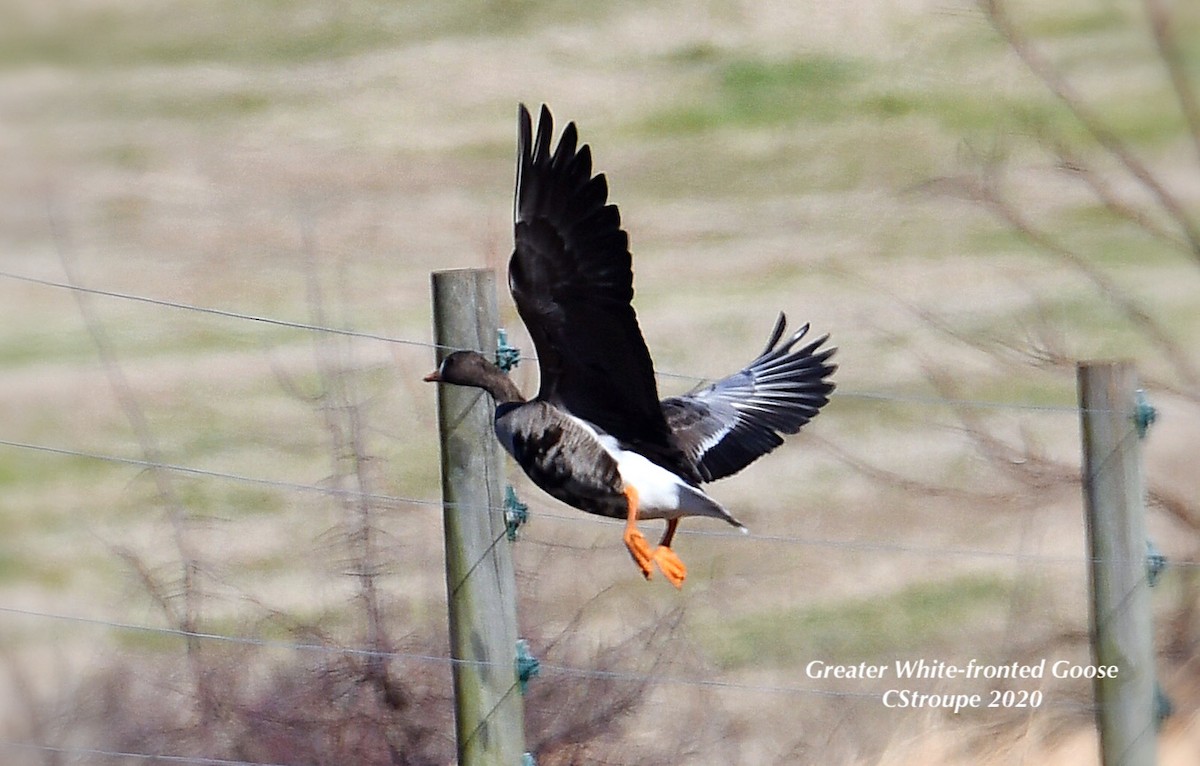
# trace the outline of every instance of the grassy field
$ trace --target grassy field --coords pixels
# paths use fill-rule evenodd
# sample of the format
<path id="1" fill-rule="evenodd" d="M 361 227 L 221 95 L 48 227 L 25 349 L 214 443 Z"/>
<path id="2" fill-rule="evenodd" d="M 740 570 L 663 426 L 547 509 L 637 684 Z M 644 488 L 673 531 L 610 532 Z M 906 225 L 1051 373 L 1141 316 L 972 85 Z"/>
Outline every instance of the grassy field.
<path id="1" fill-rule="evenodd" d="M 962 712 L 883 709 L 877 682 L 805 678 L 808 661 L 886 664 L 911 658 L 1002 663 L 1089 658 L 1073 359 L 1134 358 L 1162 414 L 1146 443 L 1148 480 L 1160 499 L 1149 520 L 1159 546 L 1177 562 L 1156 594 L 1162 678 L 1177 707 L 1163 734 L 1163 764 L 1197 762 L 1195 563 L 1200 557 L 1196 433 L 1200 420 L 1198 270 L 1176 219 L 1021 62 L 974 3 L 866 0 L 850 3 L 472 1 L 444 4 L 102 0 L 1 0 L 13 22 L 0 24 L 0 650 L 0 761 L 62 762 L 11 743 L 289 763 L 446 763 L 453 753 L 446 653 L 433 389 L 419 380 L 432 366 L 428 273 L 443 268 L 504 266 L 509 250 L 516 103 L 549 104 L 560 123 L 576 120 L 632 236 L 639 318 L 668 394 L 735 369 L 756 354 L 779 309 L 835 339 L 838 395 L 803 436 L 711 491 L 755 533 L 748 540 L 694 521 L 678 545 L 691 573 L 683 592 L 636 577 L 615 527 L 554 503 L 508 467 L 533 516 L 515 547 L 522 633 L 546 664 L 617 672 L 625 681 L 547 673 L 530 687 L 528 739 L 541 764 L 1094 763 L 1087 683 L 1046 681 L 1041 709 Z M 1012 19 L 1107 129 L 1194 215 L 1200 206 L 1196 148 L 1139 4 L 1128 0 L 1011 3 Z M 1200 81 L 1200 13 L 1181 3 L 1173 27 L 1187 74 Z M 266 646 L 202 641 L 45 615 L 262 638 Z M 368 645 L 427 658 L 388 661 L 378 696 L 364 692 L 379 669 L 335 649 Z M 366 506 L 311 489 L 333 487 L 398 499 Z M 506 295 L 503 318 L 517 345 L 531 347 Z M 295 324 L 346 328 L 375 338 L 312 332 Z M 514 373 L 525 392 L 537 387 L 529 361 Z M 322 644 L 328 652 L 288 650 L 286 643 Z M 378 754 L 403 741 L 407 761 Z M 945 398 L 1007 405 L 954 407 Z M 943 681 L 941 692 L 985 690 Z"/>

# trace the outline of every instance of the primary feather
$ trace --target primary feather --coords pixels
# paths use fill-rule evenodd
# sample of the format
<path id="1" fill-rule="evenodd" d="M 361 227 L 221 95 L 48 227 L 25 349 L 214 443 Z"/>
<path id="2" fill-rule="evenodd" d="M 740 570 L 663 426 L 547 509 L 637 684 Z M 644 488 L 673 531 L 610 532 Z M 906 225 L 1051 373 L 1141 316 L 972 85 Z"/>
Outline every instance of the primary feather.
<path id="1" fill-rule="evenodd" d="M 837 367 L 828 361 L 836 349 L 820 347 L 829 339 L 826 335 L 795 349 L 810 329 L 807 323 L 781 344 L 787 320 L 781 313 L 763 352 L 741 371 L 684 395 L 663 400 L 662 406 L 668 425 L 680 443 L 687 446 L 687 453 L 704 481 L 713 481 L 735 473 L 782 443 L 782 434 L 794 434 L 817 414 L 835 388 L 829 378 Z"/>
<path id="2" fill-rule="evenodd" d="M 592 175 L 591 152 L 586 145 L 579 147 L 574 123 L 567 124 L 556 149 L 551 151 L 552 117 L 543 105 L 535 135 L 528 111 L 522 106 L 519 113 L 518 162 L 514 211 L 514 251 L 509 264 L 509 284 L 519 313 L 529 331 L 537 351 L 541 378 L 538 399 L 552 403 L 696 483 L 699 478 L 671 436 L 659 402 L 652 361 L 632 306 L 632 259 L 617 207 L 607 203 L 608 186 L 603 174 Z"/>

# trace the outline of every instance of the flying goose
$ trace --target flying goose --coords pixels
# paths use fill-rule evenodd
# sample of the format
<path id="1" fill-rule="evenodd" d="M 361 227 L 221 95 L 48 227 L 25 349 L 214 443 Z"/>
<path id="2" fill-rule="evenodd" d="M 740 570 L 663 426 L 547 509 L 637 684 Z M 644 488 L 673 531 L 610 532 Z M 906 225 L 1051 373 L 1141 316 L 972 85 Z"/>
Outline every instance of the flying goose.
<path id="1" fill-rule="evenodd" d="M 681 517 L 704 516 L 720 519 L 745 531 L 745 527 L 699 486 L 735 473 L 782 443 L 781 434 L 793 434 L 818 414 L 834 388 L 827 335 L 800 345 L 810 327 L 806 324 L 785 339 L 786 317 L 780 313 L 763 352 L 741 371 L 684 395 L 659 400 L 652 362 L 631 303 L 633 295 L 631 257 L 617 207 L 608 203 L 605 175 L 593 175 L 590 147 L 579 145 L 575 123 L 568 123 L 552 153 L 553 117 L 543 105 L 534 136 L 529 111 L 521 104 L 518 117 L 518 155 L 514 211 L 515 245 L 508 272 L 511 294 L 536 348 L 541 385 L 536 398 L 527 401 L 512 381 L 494 364 L 476 351 L 451 352 L 425 380 L 483 388 L 496 402 L 494 429 L 499 440 L 535 484 L 554 497 L 586 512 L 625 520 L 624 544 L 647 580 L 656 565 L 677 589 L 686 578 L 686 567 L 671 547 Z M 653 550 L 637 527 L 637 520 L 666 519 L 666 532 Z"/>

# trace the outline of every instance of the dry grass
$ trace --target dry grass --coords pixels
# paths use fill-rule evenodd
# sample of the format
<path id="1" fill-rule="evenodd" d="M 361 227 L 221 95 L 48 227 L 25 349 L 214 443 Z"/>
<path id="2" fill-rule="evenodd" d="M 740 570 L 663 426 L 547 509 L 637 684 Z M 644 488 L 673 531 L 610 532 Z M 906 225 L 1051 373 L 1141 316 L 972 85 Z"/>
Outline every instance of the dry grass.
<path id="1" fill-rule="evenodd" d="M 842 394 L 804 437 L 713 491 L 758 533 L 824 544 L 684 536 L 680 546 L 693 574 L 683 594 L 637 580 L 612 526 L 579 516 L 512 477 L 535 516 L 516 549 L 523 630 L 546 661 L 730 683 L 732 688 L 535 680 L 529 741 L 558 763 L 717 763 L 981 763 L 980 742 L 1002 742 L 991 763 L 1088 763 L 1083 685 L 1047 685 L 1048 707 L 1028 716 L 954 718 L 881 709 L 877 700 L 749 691 L 741 686 L 816 687 L 799 672 L 807 658 L 927 656 L 955 660 L 1086 656 L 1082 525 L 1077 488 L 1067 479 L 1031 489 L 1028 476 L 996 469 L 951 408 L 858 398 L 860 392 L 938 395 L 929 372 L 949 369 L 956 396 L 1070 405 L 1070 373 L 1000 362 L 988 343 L 1024 348 L 1050 338 L 1066 356 L 1133 355 L 1147 376 L 1178 385 L 1172 367 L 1074 272 L 931 179 L 975 173 L 983 156 L 1004 159 L 1006 188 L 1039 225 L 1088 252 L 1187 347 L 1200 337 L 1193 264 L 1100 211 L 1078 179 L 1062 176 L 1036 136 L 1060 133 L 1104 170 L 1110 169 L 1068 116 L 1009 55 L 972 4 L 655 2 L 586 11 L 564 2 L 468 2 L 447 10 L 357 1 L 334 13 L 322 3 L 66 3 L 55 8 L 9 0 L 20 22 L 0 32 L 0 271 L 63 282 L 65 256 L 87 286 L 249 314 L 326 323 L 419 342 L 429 339 L 428 271 L 459 266 L 502 266 L 508 250 L 514 103 L 548 101 L 560 120 L 577 119 L 622 208 L 636 254 L 638 315 L 661 370 L 699 376 L 726 373 L 756 351 L 778 308 L 836 338 Z M 184 582 L 170 508 L 180 506 L 201 630 L 362 646 L 372 635 L 356 567 L 363 550 L 346 508 L 316 493 L 175 474 L 169 503 L 151 473 L 132 467 L 0 446 L 0 606 L 160 625 Z M 437 496 L 433 393 L 418 380 L 433 361 L 427 347 L 356 339 L 322 349 L 307 332 L 99 296 L 88 301 L 165 462 L 313 486 L 352 474 L 381 494 L 426 500 Z M 165 685 L 191 700 L 178 641 L 4 614 L 0 739 L 77 731 L 70 744 L 187 752 L 242 741 L 225 729 L 216 739 L 152 739 L 187 727 L 189 710 L 164 705 L 144 721 L 143 739 L 104 739 L 117 709 L 146 711 Z M 70 292 L 0 277 L 1 439 L 135 458 L 145 455 Z M 1053 11 L 1015 10 L 1081 87 L 1196 209 L 1194 162 L 1133 3 L 1096 9 L 1081 0 Z M 376 509 L 371 521 L 374 582 L 392 646 L 439 653 L 445 633 L 437 509 L 419 503 Z M 287 697 L 296 716 L 370 673 L 278 652 L 207 651 L 244 712 Z M 1147 456 L 1150 479 L 1182 498 L 1196 497 L 1194 399 L 1163 394 Z M 1187 621 L 1165 627 L 1163 672 L 1180 708 L 1164 735 L 1163 763 L 1196 760 L 1195 654 Z M 376 698 L 343 696 L 345 716 L 447 752 L 445 681 L 419 664 L 394 668 L 437 712 L 424 728 L 388 716 Z M 987 410 L 980 425 L 1069 466 L 1077 462 L 1077 423 L 1070 413 Z M 330 456 L 343 440 L 318 401 L 333 371 L 348 383 L 340 398 L 362 424 L 351 452 L 367 460 L 364 474 Z M 1197 559 L 1195 531 L 1161 513 L 1151 520 L 1160 544 L 1173 558 Z M 1156 599 L 1165 619 L 1191 592 L 1177 569 Z M 289 763 L 290 752 L 213 747 L 207 754 Z M 585 717 L 590 696 L 613 705 L 603 726 Z M 511 308 L 505 312 L 517 344 L 530 347 Z M 524 364 L 516 378 L 532 391 L 537 372 Z M 663 391 L 684 390 L 692 381 L 665 377 Z M 828 691 L 878 692 L 855 681 Z"/>

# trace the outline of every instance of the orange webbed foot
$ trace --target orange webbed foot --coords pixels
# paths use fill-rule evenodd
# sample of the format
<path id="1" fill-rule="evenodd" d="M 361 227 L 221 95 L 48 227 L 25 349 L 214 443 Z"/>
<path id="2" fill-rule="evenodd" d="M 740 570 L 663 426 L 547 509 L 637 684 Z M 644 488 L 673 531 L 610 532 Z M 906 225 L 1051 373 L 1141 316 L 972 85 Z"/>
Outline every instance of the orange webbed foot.
<path id="1" fill-rule="evenodd" d="M 633 486 L 625 486 L 624 491 L 627 501 L 627 517 L 623 538 L 633 560 L 647 580 L 651 578 L 655 565 L 677 589 L 682 587 L 687 571 L 686 567 L 678 556 L 670 547 L 679 519 L 669 519 L 666 532 L 657 548 L 652 551 L 643 535 L 636 526 L 638 503 L 638 493 Z"/>
<path id="2" fill-rule="evenodd" d="M 669 547 L 660 545 L 652 554 L 653 561 L 672 585 L 680 590 L 687 575 L 687 568 L 677 554 Z"/>
<path id="3" fill-rule="evenodd" d="M 652 572 L 652 563 L 655 557 L 642 533 L 634 527 L 627 527 L 623 536 L 625 544 L 632 558 L 641 571 L 644 578 L 650 579 Z"/>

